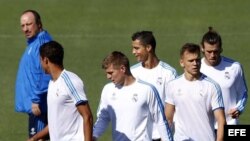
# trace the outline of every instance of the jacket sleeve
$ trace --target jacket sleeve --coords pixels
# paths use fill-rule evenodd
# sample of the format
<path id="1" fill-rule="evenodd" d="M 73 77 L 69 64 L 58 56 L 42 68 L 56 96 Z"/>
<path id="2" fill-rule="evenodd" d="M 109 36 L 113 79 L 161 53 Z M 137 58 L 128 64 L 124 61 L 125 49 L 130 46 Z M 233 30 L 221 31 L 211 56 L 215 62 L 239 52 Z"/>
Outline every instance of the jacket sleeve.
<path id="1" fill-rule="evenodd" d="M 48 85 L 50 79 L 51 79 L 50 75 L 46 74 L 45 73 L 41 65 L 40 59 L 40 55 L 39 50 L 42 44 L 47 42 L 50 41 L 48 38 L 41 38 L 46 35 L 41 35 L 41 37 L 39 36 L 36 42 L 32 43 L 30 46 L 32 47 L 31 54 L 32 55 L 31 60 L 29 60 L 32 66 L 30 70 L 30 75 L 28 76 L 31 84 L 32 90 L 33 95 L 32 93 L 31 99 L 33 103 L 40 103 L 42 98 L 45 98 L 47 93 Z"/>
<path id="2" fill-rule="evenodd" d="M 108 112 L 108 108 L 109 108 L 106 103 L 105 99 L 105 97 L 106 99 L 105 94 L 106 96 L 105 87 L 102 92 L 100 101 L 97 113 L 97 119 L 94 125 L 93 132 L 93 136 L 97 138 L 99 138 L 104 132 L 108 126 L 110 121 L 110 117 Z"/>
<path id="3" fill-rule="evenodd" d="M 243 69 L 240 64 L 238 71 L 238 74 L 235 82 L 236 86 L 237 96 L 238 101 L 237 102 L 237 108 L 240 112 L 241 114 L 244 111 L 246 103 L 247 103 L 248 96 L 248 92 L 246 83 Z"/>

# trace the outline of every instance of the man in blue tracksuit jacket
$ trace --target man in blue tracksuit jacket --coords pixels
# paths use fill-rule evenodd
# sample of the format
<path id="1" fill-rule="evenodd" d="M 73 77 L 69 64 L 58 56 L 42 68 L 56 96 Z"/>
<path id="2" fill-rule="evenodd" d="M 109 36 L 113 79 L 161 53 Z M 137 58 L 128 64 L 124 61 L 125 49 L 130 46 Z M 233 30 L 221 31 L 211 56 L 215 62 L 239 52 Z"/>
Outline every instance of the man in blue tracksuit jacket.
<path id="1" fill-rule="evenodd" d="M 20 20 L 22 30 L 24 34 L 27 39 L 27 47 L 20 61 L 16 79 L 15 100 L 15 110 L 18 112 L 28 113 L 29 117 L 29 137 L 31 137 L 44 128 L 47 124 L 47 92 L 49 80 L 51 79 L 50 75 L 46 74 L 42 68 L 40 61 L 39 49 L 42 44 L 52 40 L 51 37 L 47 31 L 43 30 L 40 15 L 36 11 L 32 10 L 27 10 L 22 13 Z"/>

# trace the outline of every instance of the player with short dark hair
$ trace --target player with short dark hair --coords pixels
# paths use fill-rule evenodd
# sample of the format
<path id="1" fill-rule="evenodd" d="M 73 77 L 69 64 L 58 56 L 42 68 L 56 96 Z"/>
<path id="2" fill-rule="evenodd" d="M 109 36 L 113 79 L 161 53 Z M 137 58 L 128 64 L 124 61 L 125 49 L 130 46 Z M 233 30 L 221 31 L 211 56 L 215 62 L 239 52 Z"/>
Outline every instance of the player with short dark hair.
<path id="1" fill-rule="evenodd" d="M 177 74 L 176 70 L 173 67 L 159 59 L 156 54 L 156 41 L 152 31 L 140 31 L 136 32 L 132 35 L 132 52 L 136 58 L 139 63 L 136 64 L 131 67 L 131 71 L 133 75 L 137 78 L 152 84 L 155 86 L 159 93 L 161 100 L 159 104 L 163 111 L 164 109 L 164 102 L 166 93 L 166 89 L 165 89 L 167 82 L 175 78 L 176 78 Z M 154 126 L 152 138 L 153 141 L 160 141 L 160 135 L 157 129 L 155 123 Z"/>
<path id="2" fill-rule="evenodd" d="M 47 100 L 48 102 L 48 126 L 42 131 L 33 136 L 29 141 L 36 141 L 40 139 L 45 135 L 49 133 L 51 141 L 92 141 L 93 119 L 92 114 L 90 109 L 82 80 L 74 73 L 66 70 L 63 65 L 64 50 L 61 44 L 55 41 L 50 41 L 50 42 L 43 44 L 40 49 L 40 54 L 42 67 L 46 73 L 51 75 L 52 78 L 49 83 Z"/>

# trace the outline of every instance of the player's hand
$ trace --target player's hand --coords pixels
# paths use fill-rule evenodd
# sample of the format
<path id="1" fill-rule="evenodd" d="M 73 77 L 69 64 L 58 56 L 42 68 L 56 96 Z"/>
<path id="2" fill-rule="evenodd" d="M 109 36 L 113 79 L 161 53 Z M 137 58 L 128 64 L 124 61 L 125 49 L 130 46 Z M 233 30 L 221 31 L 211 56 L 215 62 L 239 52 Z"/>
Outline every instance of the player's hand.
<path id="1" fill-rule="evenodd" d="M 33 103 L 32 104 L 32 112 L 35 116 L 39 116 L 41 113 L 41 111 L 39 107 L 39 104 Z"/>
<path id="2" fill-rule="evenodd" d="M 229 115 L 233 118 L 239 118 L 240 112 L 235 108 L 229 110 Z"/>

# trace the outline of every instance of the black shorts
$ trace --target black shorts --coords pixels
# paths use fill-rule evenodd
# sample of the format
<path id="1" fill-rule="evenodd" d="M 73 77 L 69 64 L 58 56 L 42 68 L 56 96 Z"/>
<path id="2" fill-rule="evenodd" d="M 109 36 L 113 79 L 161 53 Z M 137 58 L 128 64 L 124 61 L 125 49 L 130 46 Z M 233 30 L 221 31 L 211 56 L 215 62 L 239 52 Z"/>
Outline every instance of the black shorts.
<path id="1" fill-rule="evenodd" d="M 44 114 L 45 115 L 36 116 L 32 114 L 29 114 L 29 127 L 28 125 L 29 137 L 31 137 L 35 135 L 35 134 L 45 128 L 48 123 L 47 117 L 47 113 L 46 115 Z"/>

